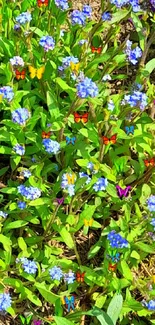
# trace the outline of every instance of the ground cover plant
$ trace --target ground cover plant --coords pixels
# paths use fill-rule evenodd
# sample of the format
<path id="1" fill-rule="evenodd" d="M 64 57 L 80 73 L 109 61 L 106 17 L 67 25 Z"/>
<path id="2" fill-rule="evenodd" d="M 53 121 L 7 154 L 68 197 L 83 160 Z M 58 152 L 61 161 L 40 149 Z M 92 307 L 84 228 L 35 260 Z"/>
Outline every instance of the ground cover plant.
<path id="1" fill-rule="evenodd" d="M 98 21 L 93 21 L 91 5 L 80 6 L 78 10 L 72 10 L 72 3 L 66 0 L 39 0 L 7 1 L 0 1 L 0 182 L 0 316 L 1 324 L 68 325 L 100 324 L 105 325 L 136 325 L 155 324 L 155 273 L 154 269 L 155 231 L 155 155 L 154 142 L 155 128 L 154 118 L 155 112 L 154 59 L 155 29 L 155 1 L 121 0 L 101 1 L 99 17 Z"/>

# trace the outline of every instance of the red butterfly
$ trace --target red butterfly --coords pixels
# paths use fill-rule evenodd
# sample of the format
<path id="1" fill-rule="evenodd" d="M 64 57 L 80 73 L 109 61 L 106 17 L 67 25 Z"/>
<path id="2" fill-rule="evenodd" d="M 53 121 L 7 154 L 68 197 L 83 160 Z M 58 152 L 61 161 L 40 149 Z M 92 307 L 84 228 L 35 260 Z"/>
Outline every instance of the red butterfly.
<path id="1" fill-rule="evenodd" d="M 74 112 L 74 120 L 77 124 L 78 123 L 81 121 L 84 123 L 87 123 L 88 121 L 88 115 L 89 113 L 88 112 L 83 114 L 84 115 L 80 115 L 78 112 Z"/>
<path id="2" fill-rule="evenodd" d="M 116 140 L 117 134 L 115 134 L 110 138 L 105 137 L 107 136 L 102 136 L 103 141 L 105 145 L 111 144 L 115 144 L 116 142 Z"/>
<path id="3" fill-rule="evenodd" d="M 16 78 L 18 80 L 23 79 L 21 80 L 25 79 L 26 74 L 26 70 L 22 70 L 21 73 L 19 70 L 15 70 Z"/>
<path id="4" fill-rule="evenodd" d="M 109 271 L 113 271 L 114 272 L 116 270 L 117 266 L 117 264 L 109 264 L 108 269 Z"/>
<path id="5" fill-rule="evenodd" d="M 48 0 L 37 0 L 37 3 L 39 7 L 46 6 L 48 6 Z"/>
<path id="6" fill-rule="evenodd" d="M 92 46 L 91 45 L 91 49 L 92 53 L 96 53 L 100 54 L 102 50 L 102 47 L 97 47 L 99 48 Z"/>
<path id="7" fill-rule="evenodd" d="M 76 281 L 79 282 L 84 282 L 84 278 L 85 272 L 82 273 L 78 272 L 76 274 Z"/>
<path id="8" fill-rule="evenodd" d="M 43 139 L 47 139 L 50 138 L 50 137 L 52 133 L 51 131 L 48 132 L 42 131 L 42 137 Z"/>
<path id="9" fill-rule="evenodd" d="M 144 160 L 144 163 L 146 167 L 153 166 L 155 166 L 155 158 L 153 158 L 149 160 L 148 159 Z"/>

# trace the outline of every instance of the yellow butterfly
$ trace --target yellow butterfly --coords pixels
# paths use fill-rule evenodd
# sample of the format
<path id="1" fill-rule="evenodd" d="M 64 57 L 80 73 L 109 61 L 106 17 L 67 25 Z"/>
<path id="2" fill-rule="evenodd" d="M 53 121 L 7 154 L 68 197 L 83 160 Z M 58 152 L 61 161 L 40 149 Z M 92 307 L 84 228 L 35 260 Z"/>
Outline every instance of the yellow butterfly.
<path id="1" fill-rule="evenodd" d="M 155 275 L 152 276 L 153 283 L 155 283 Z"/>
<path id="2" fill-rule="evenodd" d="M 39 79 L 41 79 L 45 70 L 45 68 L 43 65 L 41 68 L 37 69 L 31 66 L 27 67 L 29 68 L 30 76 L 32 79 L 36 77 Z"/>
<path id="3" fill-rule="evenodd" d="M 75 176 L 73 173 L 72 175 L 66 174 L 66 175 L 68 182 L 69 186 L 70 184 L 74 184 L 75 180 Z"/>
<path id="4" fill-rule="evenodd" d="M 94 220 L 91 218 L 90 220 L 84 219 L 84 225 L 87 226 L 87 227 L 92 226 Z"/>
<path id="5" fill-rule="evenodd" d="M 3 94 L 0 94 L 0 102 L 1 102 L 3 98 Z"/>
<path id="6" fill-rule="evenodd" d="M 72 72 L 76 74 L 77 76 L 79 71 L 80 66 L 80 62 L 75 64 L 76 63 L 70 62 L 70 64 Z"/>

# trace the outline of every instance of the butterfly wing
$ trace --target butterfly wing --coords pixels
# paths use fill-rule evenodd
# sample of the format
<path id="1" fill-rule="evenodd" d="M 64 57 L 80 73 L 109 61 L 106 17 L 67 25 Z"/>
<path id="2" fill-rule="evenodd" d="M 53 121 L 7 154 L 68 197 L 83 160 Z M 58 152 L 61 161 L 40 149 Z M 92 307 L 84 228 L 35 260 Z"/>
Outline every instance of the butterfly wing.
<path id="1" fill-rule="evenodd" d="M 150 164 L 151 166 L 155 166 L 155 159 L 153 158 L 151 159 L 150 160 Z"/>
<path id="2" fill-rule="evenodd" d="M 149 160 L 146 159 L 145 161 L 144 159 L 144 163 L 146 167 L 148 167 L 150 163 L 149 164 Z"/>
<path id="3" fill-rule="evenodd" d="M 45 70 L 45 67 L 44 66 L 40 67 L 42 68 L 36 69 L 36 75 L 39 80 L 41 79 Z"/>
<path id="4" fill-rule="evenodd" d="M 88 121 L 88 114 L 90 113 L 86 112 L 88 113 L 83 114 L 81 118 L 83 123 L 87 123 Z"/>
<path id="5" fill-rule="evenodd" d="M 98 47 L 100 48 L 97 48 L 97 53 L 100 54 L 102 49 L 102 47 Z"/>
<path id="6" fill-rule="evenodd" d="M 21 73 L 21 78 L 22 80 L 25 79 L 26 74 L 26 70 L 22 70 Z"/>
<path id="7" fill-rule="evenodd" d="M 1 102 L 3 98 L 3 94 L 0 94 L 0 102 Z"/>
<path id="8" fill-rule="evenodd" d="M 66 307 L 68 312 L 70 312 L 71 305 L 69 300 L 65 295 L 64 299 Z"/>
<path id="9" fill-rule="evenodd" d="M 31 79 L 35 78 L 37 69 L 33 68 L 35 67 L 29 66 L 28 68 L 30 73 L 30 77 Z"/>
<path id="10" fill-rule="evenodd" d="M 22 79 L 21 78 L 21 74 L 19 70 L 15 70 L 16 78 L 18 80 Z"/>
<path id="11" fill-rule="evenodd" d="M 70 144 L 70 140 L 72 140 L 68 137 L 66 137 L 66 143 L 69 144 Z"/>
<path id="12" fill-rule="evenodd" d="M 125 126 L 125 131 L 127 134 L 128 136 L 129 134 L 129 127 L 127 126 Z"/>
<path id="13" fill-rule="evenodd" d="M 51 134 L 51 131 L 48 132 L 42 131 L 42 137 L 43 139 L 47 139 L 50 138 Z"/>
<path id="14" fill-rule="evenodd" d="M 126 198 L 129 194 L 129 192 L 131 188 L 131 186 L 127 186 L 123 191 L 125 192 L 123 194 Z"/>
<path id="15" fill-rule="evenodd" d="M 134 126 L 132 126 L 134 125 L 130 126 L 130 133 L 134 134 Z"/>
<path id="16" fill-rule="evenodd" d="M 70 299 L 70 302 L 72 310 L 76 309 L 75 308 L 75 298 L 73 294 Z"/>
<path id="17" fill-rule="evenodd" d="M 117 134 L 114 134 L 110 139 L 110 143 L 113 144 L 117 143 L 116 142 Z"/>
<path id="18" fill-rule="evenodd" d="M 81 119 L 81 116 L 76 112 L 74 112 L 74 121 L 77 123 L 79 123 Z"/>
<path id="19" fill-rule="evenodd" d="M 96 51 L 96 49 L 93 45 L 91 48 L 92 53 L 95 53 Z"/>
<path id="20" fill-rule="evenodd" d="M 118 192 L 119 197 L 120 197 L 121 199 L 124 194 L 124 190 L 118 185 L 116 185 L 116 188 Z"/>
<path id="21" fill-rule="evenodd" d="M 71 140 L 71 142 L 74 146 L 76 139 L 76 137 L 72 137 Z"/>
<path id="22" fill-rule="evenodd" d="M 76 280 L 77 282 L 81 282 L 81 276 L 80 272 L 77 272 L 76 275 Z"/>
<path id="23" fill-rule="evenodd" d="M 111 265 L 113 264 L 109 264 L 108 270 L 113 271 L 115 271 L 117 266 L 117 264 Z"/>
<path id="24" fill-rule="evenodd" d="M 103 141 L 105 145 L 108 145 L 110 141 L 108 140 L 110 139 L 105 136 L 102 136 Z"/>

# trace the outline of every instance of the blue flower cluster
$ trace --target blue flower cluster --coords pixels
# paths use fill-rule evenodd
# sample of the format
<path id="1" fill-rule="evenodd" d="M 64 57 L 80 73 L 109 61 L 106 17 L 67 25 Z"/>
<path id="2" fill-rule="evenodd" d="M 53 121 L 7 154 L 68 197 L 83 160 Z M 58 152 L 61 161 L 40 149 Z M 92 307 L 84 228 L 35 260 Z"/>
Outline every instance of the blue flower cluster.
<path id="1" fill-rule="evenodd" d="M 85 16 L 89 18 L 90 18 L 92 13 L 92 9 L 90 5 L 84 5 L 82 11 Z"/>
<path id="2" fill-rule="evenodd" d="M 16 109 L 16 110 L 12 112 L 12 121 L 19 124 L 20 125 L 24 125 L 26 121 L 30 116 L 30 111 L 29 113 L 28 109 L 24 108 L 20 108 Z"/>
<path id="3" fill-rule="evenodd" d="M 108 11 L 107 11 L 103 13 L 101 17 L 103 21 L 110 21 L 112 18 L 112 16 L 110 12 Z"/>
<path id="4" fill-rule="evenodd" d="M 66 173 L 62 175 L 62 177 L 61 188 L 67 190 L 70 197 L 75 195 L 75 186 L 74 184 L 70 184 L 70 182 L 68 180 L 68 176 L 72 178 L 73 178 L 73 175 L 69 173 Z M 75 181 L 77 179 L 74 179 L 74 183 Z"/>
<path id="5" fill-rule="evenodd" d="M 142 55 L 142 49 L 141 51 L 140 47 L 137 46 L 133 49 L 131 48 L 132 44 L 133 43 L 129 40 L 127 40 L 126 45 L 125 53 L 126 53 L 128 61 L 135 65 L 138 61 L 138 60 Z"/>
<path id="6" fill-rule="evenodd" d="M 19 144 L 16 144 L 13 148 L 13 150 L 16 152 L 14 153 L 21 155 L 19 156 L 23 156 L 25 153 L 25 147 Z"/>
<path id="7" fill-rule="evenodd" d="M 105 178 L 101 178 L 103 177 L 99 178 L 95 184 L 94 183 L 93 189 L 96 191 L 94 192 L 101 191 L 105 190 L 108 183 L 107 179 Z"/>
<path id="8" fill-rule="evenodd" d="M 150 3 L 154 12 L 155 9 L 155 0 L 150 0 Z"/>
<path id="9" fill-rule="evenodd" d="M 110 242 L 111 247 L 114 248 L 121 248 L 128 247 L 128 241 L 119 234 L 117 234 L 115 230 L 113 230 L 108 234 L 107 238 Z"/>
<path id="10" fill-rule="evenodd" d="M 21 25 L 22 25 L 31 21 L 32 19 L 31 13 L 29 12 L 24 12 L 22 13 L 18 16 L 16 18 L 16 22 L 20 24 Z"/>
<path id="11" fill-rule="evenodd" d="M 6 218 L 8 215 L 8 214 L 2 211 L 0 211 L 0 217 Z"/>
<path id="12" fill-rule="evenodd" d="M 149 211 L 151 212 L 155 212 L 155 195 L 151 195 L 147 201 Z"/>
<path id="13" fill-rule="evenodd" d="M 87 185 L 90 183 L 91 179 L 89 176 L 88 174 L 87 176 L 87 174 L 83 172 L 79 172 L 79 177 L 81 178 L 86 177 L 87 179 L 85 183 Z M 84 187 L 84 186 L 85 185 L 81 186 Z"/>
<path id="14" fill-rule="evenodd" d="M 26 208 L 26 202 L 22 201 L 18 201 L 17 204 L 18 208 L 22 210 Z"/>
<path id="15" fill-rule="evenodd" d="M 61 9 L 62 10 L 67 10 L 69 8 L 68 1 L 66 0 L 54 0 L 55 3 L 57 7 Z"/>
<path id="16" fill-rule="evenodd" d="M 57 154 L 60 150 L 60 144 L 56 141 L 54 141 L 50 139 L 43 139 L 42 142 L 45 148 L 45 151 L 49 153 L 52 153 Z"/>
<path id="17" fill-rule="evenodd" d="M 147 307 L 149 311 L 150 310 L 155 310 L 155 300 L 150 300 L 148 303 L 143 301 L 143 305 Z"/>
<path id="18" fill-rule="evenodd" d="M 73 10 L 73 12 L 71 14 L 71 19 L 72 25 L 77 25 L 75 24 L 81 25 L 85 25 L 86 19 L 86 18 L 90 18 L 91 17 L 92 9 L 89 5 L 84 5 L 82 11 L 78 10 Z"/>
<path id="19" fill-rule="evenodd" d="M 40 197 L 41 195 L 41 190 L 35 187 L 29 186 L 31 187 L 26 187 L 25 185 L 21 185 L 17 187 L 18 191 L 18 193 L 19 193 L 23 196 L 28 200 L 34 200 Z"/>
<path id="20" fill-rule="evenodd" d="M 93 97 L 91 98 L 98 96 L 99 91 L 97 86 L 90 78 L 86 77 L 86 78 L 77 84 L 76 89 L 77 87 L 77 93 L 80 98 L 84 98 Z"/>
<path id="21" fill-rule="evenodd" d="M 10 59 L 10 62 L 12 66 L 17 66 L 24 67 L 24 63 L 23 59 L 19 56 L 14 56 L 14 57 Z"/>
<path id="22" fill-rule="evenodd" d="M 127 103 L 132 107 L 138 107 L 142 110 L 144 110 L 148 103 L 147 102 L 148 98 L 146 94 L 142 92 L 138 91 L 133 91 L 131 94 L 127 95 L 124 96 L 123 104 Z"/>
<path id="23" fill-rule="evenodd" d="M 155 218 L 152 218 L 151 222 L 149 223 L 154 226 L 154 231 L 155 229 Z"/>
<path id="24" fill-rule="evenodd" d="M 139 4 L 139 0 L 110 0 L 111 3 L 115 5 L 117 6 L 115 7 L 121 8 L 123 6 L 127 5 L 131 5 L 134 12 L 137 12 L 141 10 Z"/>
<path id="25" fill-rule="evenodd" d="M 60 267 L 54 266 L 53 268 L 49 269 L 49 273 L 51 277 L 52 280 L 58 280 L 60 281 L 64 276 L 64 280 L 67 284 L 71 284 L 73 283 L 75 279 L 75 274 L 71 271 L 73 270 L 69 270 L 69 272 L 68 273 L 64 273 L 64 275 Z"/>
<path id="26" fill-rule="evenodd" d="M 9 86 L 4 86 L 0 88 L 0 95 L 3 95 L 3 98 L 8 100 L 9 103 L 12 99 L 13 99 L 14 95 L 13 89 Z"/>
<path id="27" fill-rule="evenodd" d="M 53 50 L 55 46 L 55 42 L 52 36 L 44 36 L 40 39 L 39 43 L 44 49 L 47 53 L 49 50 Z"/>
<path id="28" fill-rule="evenodd" d="M 35 274 L 38 268 L 37 264 L 35 264 L 37 263 L 31 260 L 26 259 L 28 258 L 23 257 L 21 258 L 17 258 L 16 261 L 18 263 L 20 263 L 21 261 L 22 265 L 22 266 L 25 272 L 29 274 Z"/>
<path id="29" fill-rule="evenodd" d="M 8 308 L 11 307 L 11 303 L 12 303 L 11 297 L 9 293 L 0 293 L 0 311 L 7 311 Z"/>

